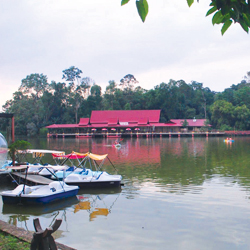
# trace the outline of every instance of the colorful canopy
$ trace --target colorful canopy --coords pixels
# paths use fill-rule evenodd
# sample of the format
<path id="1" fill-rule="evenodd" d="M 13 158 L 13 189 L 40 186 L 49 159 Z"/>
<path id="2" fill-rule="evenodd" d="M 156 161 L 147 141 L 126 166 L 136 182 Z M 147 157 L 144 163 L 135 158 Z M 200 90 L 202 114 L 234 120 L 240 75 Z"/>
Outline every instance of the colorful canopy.
<path id="1" fill-rule="evenodd" d="M 67 159 L 65 158 L 70 159 L 80 159 L 86 157 L 88 153 L 82 154 L 80 154 L 73 152 L 70 154 L 65 155 L 57 154 L 53 154 L 51 155 L 55 158 Z"/>
<path id="2" fill-rule="evenodd" d="M 75 154 L 80 156 L 84 155 L 84 157 L 88 157 L 92 159 L 93 160 L 103 160 L 109 155 L 107 154 L 103 155 L 99 155 L 90 153 L 89 152 L 85 154 L 74 152 Z"/>
<path id="3" fill-rule="evenodd" d="M 63 151 L 50 150 L 42 149 L 27 149 L 25 150 L 18 150 L 17 152 L 20 154 L 24 154 L 24 155 L 28 153 L 32 154 L 32 157 L 35 158 L 40 158 L 44 156 L 44 154 L 52 154 L 65 155 L 65 152 Z"/>

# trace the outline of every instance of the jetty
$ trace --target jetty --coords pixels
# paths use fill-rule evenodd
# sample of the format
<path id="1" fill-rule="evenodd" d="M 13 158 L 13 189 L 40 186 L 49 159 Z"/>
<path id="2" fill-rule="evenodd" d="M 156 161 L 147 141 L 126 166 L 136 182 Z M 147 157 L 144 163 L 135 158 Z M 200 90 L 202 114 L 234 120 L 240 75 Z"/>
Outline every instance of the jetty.
<path id="1" fill-rule="evenodd" d="M 23 181 L 26 179 L 26 182 L 29 182 L 33 184 L 46 185 L 47 185 L 53 181 L 53 180 L 47 178 L 39 175 L 37 174 L 28 174 L 17 172 L 13 172 L 9 174 L 13 177 L 14 177 L 17 182 L 20 183 L 20 180 Z"/>
<path id="2" fill-rule="evenodd" d="M 211 137 L 224 136 L 226 132 L 220 131 L 215 131 L 211 132 L 133 132 L 113 133 L 102 133 L 97 132 L 87 133 L 49 133 L 47 134 L 47 138 L 74 138 L 81 139 L 86 138 L 84 139 L 99 138 L 117 138 L 142 137 L 146 138 L 153 137 Z"/>

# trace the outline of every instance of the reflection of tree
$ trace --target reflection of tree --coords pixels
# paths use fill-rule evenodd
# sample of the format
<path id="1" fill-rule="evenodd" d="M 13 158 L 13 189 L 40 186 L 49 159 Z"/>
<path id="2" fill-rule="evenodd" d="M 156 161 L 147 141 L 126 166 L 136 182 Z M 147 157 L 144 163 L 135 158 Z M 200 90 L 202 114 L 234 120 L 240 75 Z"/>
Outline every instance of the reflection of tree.
<path id="1" fill-rule="evenodd" d="M 28 221 L 30 216 L 28 216 L 17 214 L 19 215 L 15 215 L 9 216 L 9 218 L 8 223 L 12 225 L 17 226 L 17 222 L 25 222 L 25 226 L 26 230 L 28 230 L 27 225 L 27 219 Z"/>
<path id="2" fill-rule="evenodd" d="M 240 185 L 248 186 L 250 181 L 247 163 L 250 160 L 245 158 L 247 154 L 243 153 L 250 149 L 250 144 L 235 145 L 235 143 L 230 145 L 224 143 L 222 138 L 208 138 L 166 138 L 150 140 L 127 140 L 126 145 L 127 149 L 125 154 L 119 150 L 119 156 L 112 155 L 111 158 L 114 159 L 114 163 L 119 160 L 119 172 L 126 177 L 124 188 L 127 198 L 133 198 L 138 194 L 145 183 L 152 183 L 163 190 L 167 190 L 168 192 L 181 193 L 191 192 L 195 191 L 199 192 L 202 185 L 208 180 L 214 178 L 214 174 L 222 176 L 234 176 L 234 180 L 242 184 Z M 247 145 L 248 149 L 245 149 L 243 145 Z"/>

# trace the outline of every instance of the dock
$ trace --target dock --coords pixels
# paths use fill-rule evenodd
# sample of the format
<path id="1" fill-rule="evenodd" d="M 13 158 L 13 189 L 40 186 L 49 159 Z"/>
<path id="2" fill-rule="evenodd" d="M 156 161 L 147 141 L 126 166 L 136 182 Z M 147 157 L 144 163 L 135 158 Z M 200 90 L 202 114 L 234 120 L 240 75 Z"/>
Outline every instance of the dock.
<path id="1" fill-rule="evenodd" d="M 201 137 L 211 137 L 224 136 L 226 132 L 222 131 L 208 132 L 142 132 L 136 131 L 138 132 L 127 132 L 107 133 L 100 132 L 84 133 L 49 133 L 47 134 L 47 138 L 67 138 L 65 137 L 72 138 L 82 139 L 84 138 L 88 139 L 97 138 L 123 138 L 142 137 L 146 138 L 153 137 Z"/>
<path id="2" fill-rule="evenodd" d="M 19 182 L 17 183 L 21 182 L 17 180 L 22 180 L 22 181 L 26 179 L 27 182 L 30 182 L 34 184 L 45 185 L 47 185 L 53 181 L 53 180 L 47 178 L 36 174 L 28 174 L 27 177 L 24 173 L 16 172 L 11 172 L 13 173 L 9 173 L 14 177 L 16 177 L 15 179 Z"/>

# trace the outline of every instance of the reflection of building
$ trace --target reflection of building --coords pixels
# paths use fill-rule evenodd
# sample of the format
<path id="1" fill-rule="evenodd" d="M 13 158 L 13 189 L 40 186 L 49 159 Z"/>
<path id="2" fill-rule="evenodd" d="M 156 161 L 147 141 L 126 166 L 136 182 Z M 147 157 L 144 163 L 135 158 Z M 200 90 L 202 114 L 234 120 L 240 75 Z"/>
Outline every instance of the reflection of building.
<path id="1" fill-rule="evenodd" d="M 46 127 L 52 132 L 57 133 L 88 133 L 93 132 L 124 133 L 129 133 L 133 131 L 140 130 L 140 132 L 185 132 L 200 131 L 201 127 L 206 127 L 205 119 L 171 119 L 169 122 L 163 123 L 160 122 L 160 110 L 108 110 L 106 111 L 92 111 L 91 118 L 80 118 L 80 122 L 77 124 L 54 124 Z"/>

